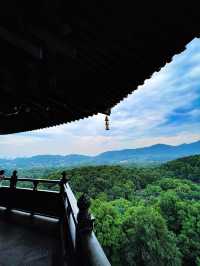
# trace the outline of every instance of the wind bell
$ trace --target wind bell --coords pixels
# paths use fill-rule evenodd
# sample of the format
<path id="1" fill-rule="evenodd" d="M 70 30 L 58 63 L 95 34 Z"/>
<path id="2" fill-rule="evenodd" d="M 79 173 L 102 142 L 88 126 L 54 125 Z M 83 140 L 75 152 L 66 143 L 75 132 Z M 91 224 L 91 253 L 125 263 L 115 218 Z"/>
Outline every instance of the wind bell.
<path id="1" fill-rule="evenodd" d="M 105 117 L 105 128 L 106 130 L 110 130 L 109 125 L 109 118 L 107 114 Z"/>
<path id="2" fill-rule="evenodd" d="M 105 130 L 110 130 L 109 123 L 109 116 L 111 113 L 111 109 L 110 108 L 106 110 L 102 113 L 105 114 Z"/>

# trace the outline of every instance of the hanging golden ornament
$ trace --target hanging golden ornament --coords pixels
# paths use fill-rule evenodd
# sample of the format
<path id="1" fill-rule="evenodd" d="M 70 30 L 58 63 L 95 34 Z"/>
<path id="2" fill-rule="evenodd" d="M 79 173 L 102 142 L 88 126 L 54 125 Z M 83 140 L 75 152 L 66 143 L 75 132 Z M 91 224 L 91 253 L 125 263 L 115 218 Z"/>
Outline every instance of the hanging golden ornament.
<path id="1" fill-rule="evenodd" d="M 109 125 L 109 118 L 107 114 L 105 117 L 105 128 L 106 130 L 110 130 Z"/>

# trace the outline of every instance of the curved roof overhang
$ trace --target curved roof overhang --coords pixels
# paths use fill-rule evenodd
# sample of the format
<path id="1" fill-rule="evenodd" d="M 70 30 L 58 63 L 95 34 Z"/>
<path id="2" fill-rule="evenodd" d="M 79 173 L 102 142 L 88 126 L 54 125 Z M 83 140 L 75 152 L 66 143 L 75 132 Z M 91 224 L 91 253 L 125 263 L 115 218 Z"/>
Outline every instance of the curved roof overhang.
<path id="1" fill-rule="evenodd" d="M 174 55 L 184 50 L 186 44 L 199 35 L 199 14 L 197 4 L 182 3 L 178 6 L 163 1 L 158 4 L 148 4 L 142 1 L 138 4 L 128 0 L 119 4 L 112 0 L 106 1 L 85 0 L 78 4 L 73 1 L 69 2 L 61 0 L 55 1 L 28 1 L 24 4 L 10 0 L 0 3 L 0 87 L 1 91 L 0 118 L 0 134 L 5 134 L 43 128 L 73 121 L 99 113 L 104 113 L 133 91 L 156 71 L 170 61 Z"/>

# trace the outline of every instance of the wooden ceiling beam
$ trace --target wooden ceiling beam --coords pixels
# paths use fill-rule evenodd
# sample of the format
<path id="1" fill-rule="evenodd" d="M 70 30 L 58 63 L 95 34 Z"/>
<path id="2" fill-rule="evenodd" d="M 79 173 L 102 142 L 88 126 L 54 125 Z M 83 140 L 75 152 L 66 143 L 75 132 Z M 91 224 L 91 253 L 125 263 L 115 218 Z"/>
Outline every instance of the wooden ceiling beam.
<path id="1" fill-rule="evenodd" d="M 68 57 L 70 57 L 74 59 L 76 56 L 76 49 L 70 46 L 67 42 L 68 41 L 62 41 L 57 38 L 53 33 L 49 32 L 46 30 L 41 28 L 39 29 L 31 27 L 30 30 L 35 36 L 37 38 L 42 41 L 50 52 L 55 53 L 59 53 Z"/>
<path id="2" fill-rule="evenodd" d="M 10 32 L 5 28 L 1 26 L 0 27 L 0 39 L 6 41 L 12 45 L 18 48 L 22 49 L 33 57 L 40 60 L 43 58 L 43 51 L 41 47 L 38 47 L 34 45 L 28 41 L 23 39 L 18 35 L 15 33 Z"/>

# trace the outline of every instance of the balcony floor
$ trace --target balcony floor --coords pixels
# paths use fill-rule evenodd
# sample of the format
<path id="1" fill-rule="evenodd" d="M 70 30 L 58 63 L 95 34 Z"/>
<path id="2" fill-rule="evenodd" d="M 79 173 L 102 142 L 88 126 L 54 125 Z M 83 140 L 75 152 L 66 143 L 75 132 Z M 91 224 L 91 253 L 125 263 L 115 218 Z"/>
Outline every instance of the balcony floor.
<path id="1" fill-rule="evenodd" d="M 3 266 L 38 266 L 61 265 L 61 253 L 60 255 L 61 245 L 58 219 L 49 219 L 39 216 L 35 216 L 31 217 L 30 214 L 26 214 L 21 212 L 13 211 L 8 213 L 4 210 L 0 210 L 0 265 Z"/>

